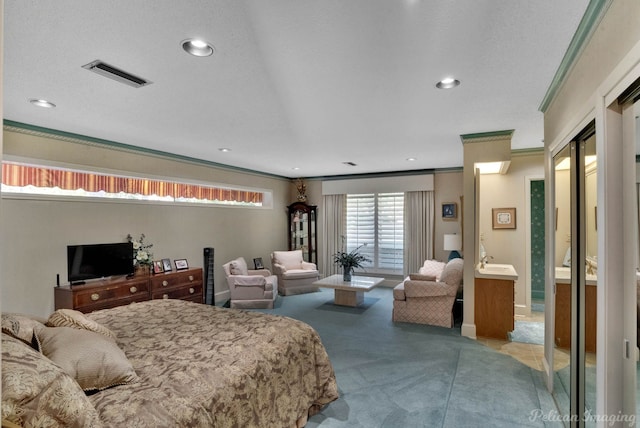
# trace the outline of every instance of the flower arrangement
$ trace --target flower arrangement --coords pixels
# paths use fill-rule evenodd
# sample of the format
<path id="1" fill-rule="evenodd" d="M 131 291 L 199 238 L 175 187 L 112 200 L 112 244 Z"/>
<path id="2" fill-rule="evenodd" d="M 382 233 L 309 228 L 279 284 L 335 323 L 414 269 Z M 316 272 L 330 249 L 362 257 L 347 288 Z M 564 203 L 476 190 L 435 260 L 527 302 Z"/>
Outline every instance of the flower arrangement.
<path id="1" fill-rule="evenodd" d="M 152 260 L 153 254 L 148 250 L 154 245 L 145 243 L 145 235 L 141 234 L 139 239 L 135 239 L 128 233 L 127 238 L 128 242 L 131 242 L 133 245 L 134 266 L 151 266 L 153 262 Z"/>
<path id="2" fill-rule="evenodd" d="M 333 255 L 334 262 L 340 265 L 343 269 L 343 281 L 351 281 L 351 274 L 354 269 L 362 267 L 364 263 L 371 262 L 370 258 L 358 252 L 362 247 L 367 245 L 366 243 L 361 245 L 349 252 L 343 251 L 339 251 Z M 345 237 L 343 235 L 342 239 L 344 248 Z"/>

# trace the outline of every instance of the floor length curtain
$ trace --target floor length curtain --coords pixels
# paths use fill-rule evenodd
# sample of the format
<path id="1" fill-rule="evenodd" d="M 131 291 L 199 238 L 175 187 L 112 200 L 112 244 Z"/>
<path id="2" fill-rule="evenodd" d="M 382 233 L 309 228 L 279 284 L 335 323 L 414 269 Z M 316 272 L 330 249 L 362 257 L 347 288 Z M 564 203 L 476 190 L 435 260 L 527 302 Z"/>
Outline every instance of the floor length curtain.
<path id="1" fill-rule="evenodd" d="M 434 191 L 417 191 L 405 193 L 404 206 L 405 217 L 404 232 L 404 265 L 405 275 L 417 272 L 426 259 L 432 259 L 434 254 L 433 247 L 434 221 L 435 212 L 434 205 Z"/>
<path id="2" fill-rule="evenodd" d="M 325 276 L 329 276 L 338 273 L 338 267 L 333 261 L 333 255 L 337 252 L 343 250 L 342 245 L 342 237 L 345 236 L 345 222 L 346 212 L 345 205 L 346 195 L 325 195 L 323 198 L 323 206 L 324 210 L 323 221 L 323 226 L 324 232 L 322 235 L 322 256 L 321 273 Z"/>

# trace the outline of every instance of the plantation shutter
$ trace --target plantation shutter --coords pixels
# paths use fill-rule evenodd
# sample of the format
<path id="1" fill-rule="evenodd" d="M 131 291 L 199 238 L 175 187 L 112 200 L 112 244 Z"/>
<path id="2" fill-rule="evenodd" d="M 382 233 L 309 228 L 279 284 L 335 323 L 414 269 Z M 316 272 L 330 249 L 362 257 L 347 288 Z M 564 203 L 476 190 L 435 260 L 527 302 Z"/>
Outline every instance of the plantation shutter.
<path id="1" fill-rule="evenodd" d="M 403 246 L 404 240 L 403 225 L 404 193 L 347 195 L 346 244 L 346 250 L 351 251 L 361 246 L 359 252 L 370 258 L 373 262 L 363 265 L 368 272 L 389 272 L 402 274 L 403 268 Z"/>
<path id="2" fill-rule="evenodd" d="M 378 268 L 387 270 L 391 270 L 398 273 L 402 273 L 403 269 L 403 259 L 404 255 L 403 248 L 404 241 L 403 226 L 404 198 L 403 193 L 378 194 L 377 242 L 378 254 L 377 253 Z"/>

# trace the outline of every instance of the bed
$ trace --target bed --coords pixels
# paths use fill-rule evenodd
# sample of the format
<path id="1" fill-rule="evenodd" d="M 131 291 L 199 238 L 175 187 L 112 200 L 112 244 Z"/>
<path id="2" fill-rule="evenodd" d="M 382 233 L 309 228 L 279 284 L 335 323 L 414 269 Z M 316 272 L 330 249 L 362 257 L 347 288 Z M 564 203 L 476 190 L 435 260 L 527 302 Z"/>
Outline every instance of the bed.
<path id="1" fill-rule="evenodd" d="M 220 308 L 178 300 L 153 300 L 94 312 L 83 315 L 70 310 L 58 310 L 44 324 L 38 321 L 3 314 L 2 422 L 45 426 L 228 427 L 303 427 L 310 416 L 338 397 L 337 386 L 332 365 L 316 331 L 305 323 L 285 317 L 253 312 Z"/>

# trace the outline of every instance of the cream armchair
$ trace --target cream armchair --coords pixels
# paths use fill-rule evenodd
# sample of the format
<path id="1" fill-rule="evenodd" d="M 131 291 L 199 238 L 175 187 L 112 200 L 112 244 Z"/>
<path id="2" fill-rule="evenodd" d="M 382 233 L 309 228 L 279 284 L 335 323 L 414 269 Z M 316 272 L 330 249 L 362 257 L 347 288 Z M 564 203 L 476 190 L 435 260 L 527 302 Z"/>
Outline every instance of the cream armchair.
<path id="1" fill-rule="evenodd" d="M 282 295 L 288 295 L 299 294 L 318 291 L 318 287 L 312 284 L 319 279 L 319 274 L 316 264 L 304 261 L 301 250 L 294 250 L 292 251 L 275 251 L 271 254 L 272 268 L 275 274 L 278 278 L 279 288 L 278 292 Z"/>
<path id="2" fill-rule="evenodd" d="M 278 292 L 278 279 L 268 269 L 253 270 L 249 270 L 244 258 L 240 257 L 223 265 L 223 269 L 226 277 L 230 293 L 230 308 L 260 308 L 273 309 Z"/>
<path id="3" fill-rule="evenodd" d="M 448 262 L 440 272 L 433 269 L 434 263 L 429 264 L 433 268 L 427 273 L 421 269 L 421 274 L 413 274 L 406 278 L 404 282 L 396 286 L 393 291 L 394 298 L 392 320 L 396 322 L 404 322 L 434 325 L 453 328 L 453 306 L 458 292 L 462 290 L 463 266 L 463 259 L 457 258 Z"/>

